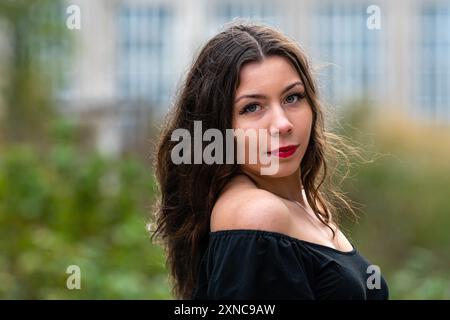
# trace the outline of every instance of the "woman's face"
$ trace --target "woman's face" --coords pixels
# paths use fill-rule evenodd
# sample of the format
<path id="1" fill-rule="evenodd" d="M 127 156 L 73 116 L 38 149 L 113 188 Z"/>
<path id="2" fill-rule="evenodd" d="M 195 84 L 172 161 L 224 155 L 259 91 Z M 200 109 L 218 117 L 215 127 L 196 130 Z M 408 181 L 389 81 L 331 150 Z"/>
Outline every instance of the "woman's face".
<path id="1" fill-rule="evenodd" d="M 308 145 L 310 137 L 312 122 L 312 110 L 306 98 L 305 89 L 299 75 L 296 70 L 286 58 L 279 56 L 271 56 L 266 58 L 261 62 L 252 62 L 244 65 L 240 72 L 240 84 L 236 92 L 233 108 L 232 121 L 233 129 L 252 129 L 260 133 L 266 133 L 265 139 L 261 139 L 262 135 L 257 135 L 257 161 L 249 161 L 249 148 L 247 140 L 245 151 L 245 163 L 240 165 L 242 169 L 261 176 L 261 168 L 268 167 L 267 162 L 261 161 L 261 155 L 271 157 L 277 157 L 278 163 L 276 172 L 270 176 L 275 177 L 284 177 L 289 176 L 297 172 Z M 278 148 L 270 137 L 278 138 Z M 282 148 L 287 146 L 294 146 L 294 148 Z"/>

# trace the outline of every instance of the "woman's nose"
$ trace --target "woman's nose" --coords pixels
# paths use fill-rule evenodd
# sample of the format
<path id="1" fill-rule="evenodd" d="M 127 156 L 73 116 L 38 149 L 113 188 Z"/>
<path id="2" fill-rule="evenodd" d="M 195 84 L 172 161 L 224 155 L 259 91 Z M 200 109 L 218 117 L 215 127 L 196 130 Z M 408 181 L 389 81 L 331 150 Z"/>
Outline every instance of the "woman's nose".
<path id="1" fill-rule="evenodd" d="M 281 106 L 279 106 L 274 108 L 270 129 L 270 134 L 273 135 L 282 135 L 289 134 L 292 132 L 293 126 L 292 124 L 287 117 L 285 112 Z"/>

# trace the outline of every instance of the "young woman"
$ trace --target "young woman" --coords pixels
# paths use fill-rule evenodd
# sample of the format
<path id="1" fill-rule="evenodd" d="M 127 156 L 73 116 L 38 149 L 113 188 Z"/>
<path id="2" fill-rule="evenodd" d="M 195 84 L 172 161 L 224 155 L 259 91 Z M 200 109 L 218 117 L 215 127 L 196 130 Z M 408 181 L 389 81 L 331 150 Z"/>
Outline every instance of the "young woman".
<path id="1" fill-rule="evenodd" d="M 331 182 L 329 166 L 347 146 L 340 137 L 325 130 L 323 114 L 306 56 L 295 42 L 272 28 L 263 25 L 235 23 L 214 37 L 204 46 L 190 70 L 176 102 L 163 127 L 155 159 L 156 175 L 161 194 L 156 206 L 156 229 L 152 235 L 160 237 L 167 251 L 167 261 L 171 274 L 174 296 L 179 299 L 388 299 L 388 289 L 379 268 L 366 260 L 339 229 L 336 215 L 339 201 L 348 211 L 353 211 L 348 202 Z M 225 138 L 227 129 L 262 130 L 271 138 L 278 138 L 278 146 L 259 144 L 256 152 L 277 160 L 277 171 L 272 174 L 262 174 L 263 163 L 260 158 L 255 162 L 248 161 L 250 150 L 245 139 L 245 161 L 204 163 L 174 161 L 174 149 L 180 141 L 172 138 L 176 129 L 184 129 L 191 137 L 195 135 L 195 123 L 201 122 L 202 130 L 217 129 Z M 182 153 L 185 158 L 195 157 L 194 142 Z M 219 153 L 230 151 L 223 145 Z M 211 142 L 201 142 L 203 149 Z"/>

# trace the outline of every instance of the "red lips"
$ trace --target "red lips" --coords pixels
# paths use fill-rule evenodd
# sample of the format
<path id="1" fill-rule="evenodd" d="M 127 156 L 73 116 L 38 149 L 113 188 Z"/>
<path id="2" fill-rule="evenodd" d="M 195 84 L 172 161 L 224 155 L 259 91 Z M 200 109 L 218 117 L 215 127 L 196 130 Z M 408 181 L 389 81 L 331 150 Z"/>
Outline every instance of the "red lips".
<path id="1" fill-rule="evenodd" d="M 298 147 L 298 145 L 287 145 L 289 146 L 284 146 L 279 148 L 279 149 L 269 152 L 269 154 L 280 157 L 281 158 L 286 158 L 291 156 L 294 154 Z"/>

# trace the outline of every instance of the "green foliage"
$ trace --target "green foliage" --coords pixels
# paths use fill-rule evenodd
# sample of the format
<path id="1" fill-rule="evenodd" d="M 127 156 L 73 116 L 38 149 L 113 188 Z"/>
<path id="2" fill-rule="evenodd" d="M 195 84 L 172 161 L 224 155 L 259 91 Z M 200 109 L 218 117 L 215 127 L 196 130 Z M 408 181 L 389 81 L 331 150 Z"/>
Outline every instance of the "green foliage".
<path id="1" fill-rule="evenodd" d="M 369 113 L 369 109 L 356 107 L 347 111 L 346 133 L 365 146 L 366 153 L 374 162 L 360 166 L 353 174 L 353 178 L 346 182 L 345 189 L 351 199 L 362 205 L 362 214 L 358 223 L 351 226 L 351 234 L 359 248 L 374 263 L 380 266 L 388 281 L 393 299 L 450 299 L 450 277 L 448 273 L 450 266 L 450 204 L 449 200 L 450 162 L 450 128 L 439 128 L 414 122 L 401 115 L 390 113 L 385 110 L 381 113 L 373 112 Z"/>
<path id="2" fill-rule="evenodd" d="M 67 84 L 67 75 L 63 70 L 70 67 L 70 60 L 74 47 L 74 43 L 71 35 L 65 25 L 64 16 L 64 2 L 58 0 L 14 1 L 8 0 L 0 2 L 0 22 L 5 26 L 8 33 L 6 38 L 9 52 L 0 63 L 0 82 L 2 86 L 0 90 L 0 135 L 5 137 L 6 142 L 19 143 L 26 141 L 41 142 L 46 139 L 49 129 L 47 125 L 48 120 L 56 116 L 53 99 Z"/>
<path id="3" fill-rule="evenodd" d="M 151 243 L 146 227 L 153 198 L 153 179 L 151 169 L 134 159 L 112 159 L 76 147 L 72 127 L 66 123 L 60 123 L 55 131 L 55 141 L 49 151 L 44 153 L 29 145 L 18 145 L 5 148 L 0 155 L 0 253 L 0 298 L 79 299 L 100 299 L 107 298 L 130 299 L 160 299 L 171 298 L 168 286 L 162 250 Z M 66 270 L 69 265 L 78 265 L 81 269 L 81 290 L 70 290 L 66 288 Z"/>

